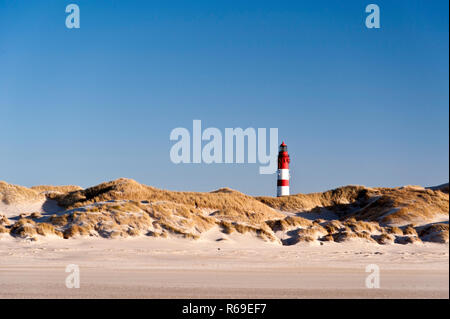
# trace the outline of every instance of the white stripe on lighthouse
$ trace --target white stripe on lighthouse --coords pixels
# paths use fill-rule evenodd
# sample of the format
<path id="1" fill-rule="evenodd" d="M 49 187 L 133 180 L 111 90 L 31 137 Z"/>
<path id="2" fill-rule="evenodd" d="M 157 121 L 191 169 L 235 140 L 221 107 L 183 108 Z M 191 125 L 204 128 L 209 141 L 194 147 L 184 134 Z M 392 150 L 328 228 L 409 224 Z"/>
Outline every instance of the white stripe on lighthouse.
<path id="1" fill-rule="evenodd" d="M 278 180 L 289 180 L 289 169 L 279 169 L 278 172 Z"/>
<path id="2" fill-rule="evenodd" d="M 278 186 L 277 189 L 277 196 L 288 196 L 289 194 L 289 186 Z"/>

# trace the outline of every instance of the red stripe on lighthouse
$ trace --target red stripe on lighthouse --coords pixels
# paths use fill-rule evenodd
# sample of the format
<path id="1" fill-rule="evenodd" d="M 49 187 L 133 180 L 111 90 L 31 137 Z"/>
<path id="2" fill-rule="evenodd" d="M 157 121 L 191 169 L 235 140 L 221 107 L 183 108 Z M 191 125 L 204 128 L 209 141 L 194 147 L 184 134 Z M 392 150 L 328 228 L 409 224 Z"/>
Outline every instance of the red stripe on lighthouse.
<path id="1" fill-rule="evenodd" d="M 289 186 L 289 180 L 278 180 L 277 182 L 277 186 Z"/>

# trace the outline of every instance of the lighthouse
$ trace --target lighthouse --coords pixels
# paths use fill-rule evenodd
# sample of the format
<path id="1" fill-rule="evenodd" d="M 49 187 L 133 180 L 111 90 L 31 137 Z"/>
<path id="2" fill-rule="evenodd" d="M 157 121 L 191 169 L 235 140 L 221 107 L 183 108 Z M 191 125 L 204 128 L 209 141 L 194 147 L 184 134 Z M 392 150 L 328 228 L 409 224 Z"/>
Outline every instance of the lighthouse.
<path id="1" fill-rule="evenodd" d="M 278 168 L 277 193 L 277 197 L 289 195 L 289 178 L 290 180 L 289 167 L 290 159 L 287 150 L 287 146 L 283 141 L 279 148 L 278 161 Z"/>

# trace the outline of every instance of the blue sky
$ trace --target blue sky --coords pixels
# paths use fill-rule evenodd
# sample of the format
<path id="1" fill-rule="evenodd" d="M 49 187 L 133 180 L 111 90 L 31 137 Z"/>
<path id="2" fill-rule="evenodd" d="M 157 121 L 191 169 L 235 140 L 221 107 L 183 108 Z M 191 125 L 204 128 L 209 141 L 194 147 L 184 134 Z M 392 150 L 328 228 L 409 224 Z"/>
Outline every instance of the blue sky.
<path id="1" fill-rule="evenodd" d="M 277 175 L 259 175 L 259 164 L 173 164 L 168 154 L 173 143 L 169 138 L 170 131 L 178 126 L 192 130 L 192 120 L 201 119 L 203 127 L 279 128 L 279 139 L 287 142 L 291 159 L 291 193 L 321 191 L 348 184 L 360 184 L 370 186 L 398 186 L 408 184 L 433 185 L 449 180 L 449 36 L 448 1 L 371 1 L 74 1 L 46 1 L 0 0 L 0 180 L 28 186 L 39 184 L 77 184 L 84 187 L 120 177 L 128 177 L 156 187 L 175 190 L 208 191 L 225 186 L 253 195 L 275 195 Z M 381 11 L 381 29 L 366 29 L 365 24 L 365 7 L 370 3 L 378 4 Z M 65 7 L 71 3 L 79 4 L 81 14 L 81 29 L 67 29 Z"/>

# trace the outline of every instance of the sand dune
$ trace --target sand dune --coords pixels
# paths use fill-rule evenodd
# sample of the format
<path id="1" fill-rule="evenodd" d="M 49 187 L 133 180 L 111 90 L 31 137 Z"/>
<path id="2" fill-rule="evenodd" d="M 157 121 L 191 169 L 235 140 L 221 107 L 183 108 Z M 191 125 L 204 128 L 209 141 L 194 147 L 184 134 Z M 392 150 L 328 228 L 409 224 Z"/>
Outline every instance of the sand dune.
<path id="1" fill-rule="evenodd" d="M 218 228 L 224 236 L 234 233 L 252 235 L 262 240 L 282 245 L 293 245 L 303 242 L 337 242 L 360 241 L 376 244 L 416 244 L 425 241 L 448 243 L 448 212 L 449 194 L 442 191 L 445 187 L 433 189 L 409 186 L 396 188 L 368 188 L 361 186 L 347 186 L 322 193 L 300 194 L 280 198 L 268 197 L 252 197 L 227 188 L 207 193 L 166 191 L 140 184 L 133 180 L 123 178 L 85 189 L 74 186 L 40 186 L 29 188 L 1 183 L 0 194 L 4 213 L 0 212 L 0 232 L 17 238 L 37 240 L 42 236 L 57 236 L 65 239 L 83 236 L 111 238 L 140 236 L 170 238 L 200 239 L 209 229 Z M 25 207 L 35 211 L 24 212 Z"/>
<path id="2" fill-rule="evenodd" d="M 29 188 L 21 186 L 9 184 L 3 181 L 0 181 L 0 202 L 6 205 L 15 205 L 20 204 L 26 202 L 33 202 L 38 201 L 45 200 L 45 195 L 39 192 Z"/>
<path id="3" fill-rule="evenodd" d="M 257 199 L 271 207 L 285 211 L 307 212 L 319 214 L 323 212 L 333 212 L 338 218 L 346 218 L 353 217 L 359 220 L 376 221 L 386 225 L 403 225 L 411 223 L 421 224 L 443 220 L 448 220 L 449 204 L 449 197 L 444 186 L 429 190 L 419 186 L 409 186 L 394 188 L 367 188 L 363 186 L 346 186 L 322 193 L 300 194 L 280 198 L 266 197 L 257 197 Z"/>

